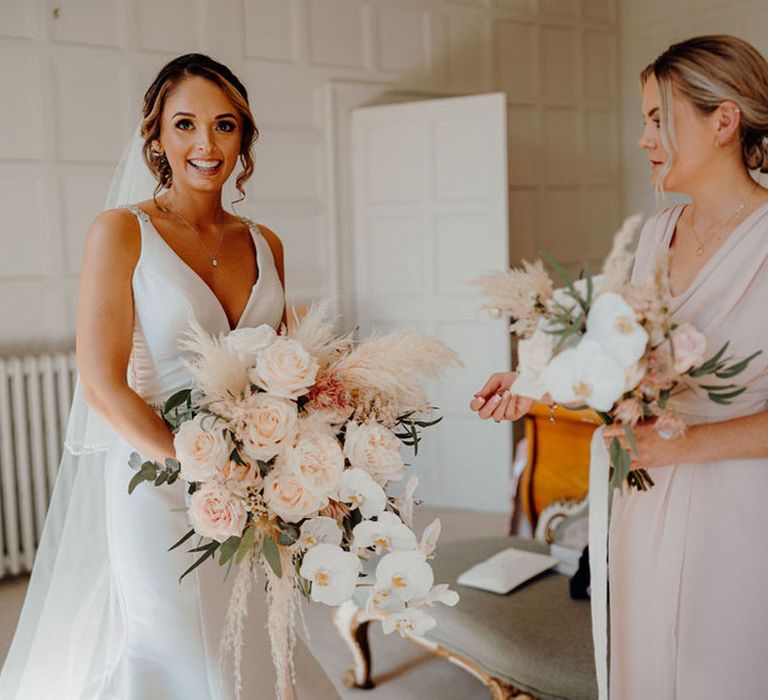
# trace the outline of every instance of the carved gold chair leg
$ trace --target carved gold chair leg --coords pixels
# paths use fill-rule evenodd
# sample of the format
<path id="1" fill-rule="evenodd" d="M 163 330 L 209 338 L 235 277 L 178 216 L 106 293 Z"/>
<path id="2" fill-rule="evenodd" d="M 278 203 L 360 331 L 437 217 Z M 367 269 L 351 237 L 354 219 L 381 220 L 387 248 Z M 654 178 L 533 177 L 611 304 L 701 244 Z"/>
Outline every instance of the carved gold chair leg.
<path id="1" fill-rule="evenodd" d="M 342 676 L 342 681 L 347 687 L 354 688 L 369 689 L 373 688 L 370 646 L 368 636 L 369 621 L 361 621 L 362 613 L 353 603 L 347 602 L 338 607 L 334 615 L 334 623 L 340 635 L 351 652 L 354 665 Z"/>
<path id="2" fill-rule="evenodd" d="M 339 606 L 334 615 L 334 623 L 339 633 L 351 652 L 354 665 L 344 674 L 342 681 L 348 688 L 373 689 L 371 657 L 368 635 L 368 629 L 371 621 L 362 621 L 363 613 L 353 603 L 349 602 Z M 489 689 L 491 700 L 538 700 L 533 696 L 526 693 L 498 678 L 489 674 L 479 665 L 470 659 L 422 638 L 409 638 L 412 642 L 434 655 L 448 660 L 476 677 Z"/>
<path id="3" fill-rule="evenodd" d="M 491 700 L 538 700 L 537 698 L 496 677 L 491 675 L 481 666 L 469 658 L 458 653 L 450 651 L 439 645 L 421 638 L 411 637 L 410 640 L 435 655 L 445 659 L 469 672 L 479 680 L 490 690 Z"/>

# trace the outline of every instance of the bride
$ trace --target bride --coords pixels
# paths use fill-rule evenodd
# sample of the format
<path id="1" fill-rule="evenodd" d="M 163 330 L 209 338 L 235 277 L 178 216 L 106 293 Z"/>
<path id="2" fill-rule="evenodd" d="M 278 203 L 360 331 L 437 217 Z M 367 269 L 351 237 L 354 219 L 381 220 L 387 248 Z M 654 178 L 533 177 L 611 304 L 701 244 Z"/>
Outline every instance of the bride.
<path id="1" fill-rule="evenodd" d="M 131 451 L 160 462 L 175 455 L 172 434 L 156 410 L 169 395 L 192 384 L 177 345 L 193 315 L 210 334 L 267 323 L 275 327 L 285 320 L 283 250 L 279 238 L 270 230 L 223 210 L 222 189 L 239 162 L 242 167 L 234 182 L 242 200 L 244 184 L 253 172 L 252 146 L 258 135 L 245 87 L 228 68 L 201 54 L 188 54 L 169 62 L 146 91 L 139 133 L 127 149 L 112 185 L 108 207 L 145 198 L 134 205 L 111 208 L 97 216 L 88 232 L 81 274 L 77 335 L 79 379 L 69 425 L 65 451 L 20 622 L 0 678 L 0 700 L 228 700 L 233 697 L 231 673 L 219 667 L 218 651 L 232 580 L 224 581 L 224 569 L 208 563 L 179 582 L 179 576 L 195 559 L 184 547 L 166 551 L 188 531 L 183 488 L 156 488 L 145 484 L 128 496 Z M 243 698 L 271 698 L 273 683 L 258 664 L 243 663 Z M 267 648 L 263 626 L 255 623 L 252 606 L 245 634 L 245 658 Z M 315 683 L 311 697 L 320 697 Z"/>

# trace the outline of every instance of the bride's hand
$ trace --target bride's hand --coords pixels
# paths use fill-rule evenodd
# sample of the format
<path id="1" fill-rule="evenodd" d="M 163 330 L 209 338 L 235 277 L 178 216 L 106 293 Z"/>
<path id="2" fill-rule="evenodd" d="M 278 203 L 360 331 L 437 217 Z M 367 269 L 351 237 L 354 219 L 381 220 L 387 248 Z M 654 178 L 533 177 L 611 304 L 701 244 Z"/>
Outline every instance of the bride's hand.
<path id="1" fill-rule="evenodd" d="M 493 374 L 479 391 L 475 393 L 474 397 L 470 404 L 470 409 L 478 413 L 481 419 L 493 418 L 497 422 L 504 420 L 516 421 L 527 413 L 534 404 L 534 400 L 529 398 L 510 394 L 509 389 L 517 376 L 515 372 L 499 372 Z"/>

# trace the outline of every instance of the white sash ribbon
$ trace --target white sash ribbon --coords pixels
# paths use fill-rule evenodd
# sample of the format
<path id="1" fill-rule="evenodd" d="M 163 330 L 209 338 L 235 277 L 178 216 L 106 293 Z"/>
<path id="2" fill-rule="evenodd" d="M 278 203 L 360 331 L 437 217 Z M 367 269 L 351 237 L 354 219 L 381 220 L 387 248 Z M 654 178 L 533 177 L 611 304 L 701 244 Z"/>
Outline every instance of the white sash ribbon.
<path id="1" fill-rule="evenodd" d="M 610 460 L 603 441 L 603 426 L 593 434 L 591 446 L 589 485 L 589 560 L 591 576 L 591 611 L 593 640 L 598 693 L 598 700 L 608 700 L 608 576 L 607 561 L 609 510 L 609 482 Z"/>

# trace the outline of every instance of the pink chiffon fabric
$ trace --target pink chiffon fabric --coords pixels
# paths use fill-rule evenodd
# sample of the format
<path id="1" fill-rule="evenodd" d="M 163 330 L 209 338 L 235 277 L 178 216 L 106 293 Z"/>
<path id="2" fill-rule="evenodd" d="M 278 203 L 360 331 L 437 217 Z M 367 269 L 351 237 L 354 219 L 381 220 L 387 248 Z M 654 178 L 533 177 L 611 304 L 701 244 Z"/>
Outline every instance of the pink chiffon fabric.
<path id="1" fill-rule="evenodd" d="M 614 700 L 714 700 L 768 697 L 768 461 L 762 458 L 679 464 L 651 470 L 656 486 L 647 493 L 616 492 L 612 506 L 609 552 L 611 652 L 610 669 L 610 697 Z M 765 204 L 738 226 L 701 270 L 689 288 L 673 298 L 672 311 L 676 323 L 691 322 L 708 337 L 708 356 L 729 340 L 729 353 L 740 358 L 763 349 L 747 370 L 732 381 L 749 388 L 730 405 L 717 405 L 703 394 L 688 392 L 674 400 L 674 406 L 689 424 L 711 423 L 768 410 L 768 208 Z M 647 222 L 641 235 L 633 278 L 640 281 L 651 273 L 659 250 L 667 250 L 683 206 L 662 211 Z"/>

